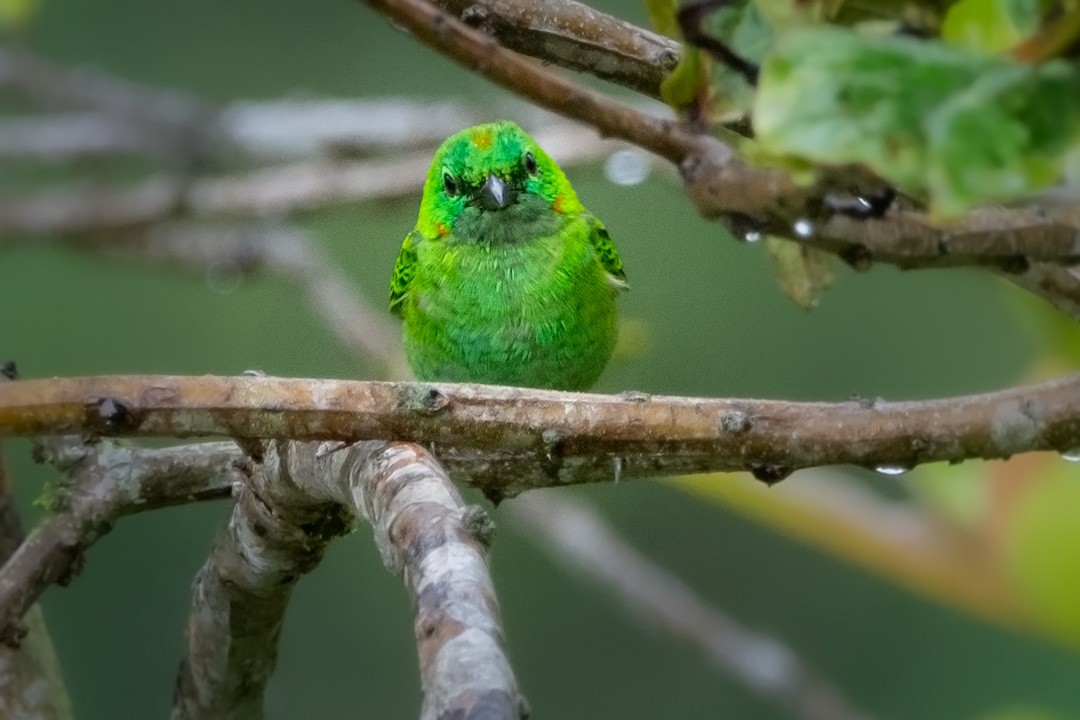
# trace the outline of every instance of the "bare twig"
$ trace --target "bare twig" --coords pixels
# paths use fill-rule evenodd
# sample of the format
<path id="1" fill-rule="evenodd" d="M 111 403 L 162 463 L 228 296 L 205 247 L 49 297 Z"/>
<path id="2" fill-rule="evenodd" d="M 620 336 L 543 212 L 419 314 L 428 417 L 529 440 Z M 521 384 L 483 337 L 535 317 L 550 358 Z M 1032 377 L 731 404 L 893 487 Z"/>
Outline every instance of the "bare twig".
<path id="1" fill-rule="evenodd" d="M 41 104 L 61 110 L 77 110 L 99 112 L 113 119 L 134 142 L 150 151 L 189 165 L 205 157 L 222 139 L 217 130 L 214 106 L 186 94 L 137 84 L 87 69 L 71 70 L 17 49 L 0 47 L 0 87 L 8 87 L 36 100 Z"/>
<path id="2" fill-rule="evenodd" d="M 776 640 L 751 631 L 708 604 L 678 578 L 643 557 L 595 513 L 583 505 L 557 499 L 555 492 L 529 493 L 509 505 L 510 516 L 530 530 L 543 549 L 562 561 L 586 581 L 605 586 L 649 624 L 659 625 L 663 630 L 695 647 L 716 666 L 768 702 L 780 704 L 794 717 L 804 720 L 865 720 L 871 716 L 851 705 L 841 692 L 806 666 L 791 649 Z"/>
<path id="3" fill-rule="evenodd" d="M 241 456 L 232 444 L 214 443 L 182 448 L 156 449 L 134 449 L 107 442 L 91 447 L 71 438 L 48 441 L 43 447 L 47 458 L 68 474 L 67 482 L 49 490 L 49 501 L 56 512 L 34 530 L 0 570 L 0 632 L 9 644 L 19 641 L 19 621 L 45 588 L 53 583 L 66 584 L 80 568 L 84 551 L 109 530 L 118 518 L 135 511 L 227 496 L 233 481 L 234 464 Z"/>
<path id="4" fill-rule="evenodd" d="M 629 141 L 678 164 L 690 155 L 701 151 L 704 143 L 729 156 L 729 151 L 713 138 L 695 133 L 672 120 L 649 116 L 628 104 L 613 100 L 553 73 L 499 45 L 495 39 L 469 27 L 424 0 L 365 0 L 368 4 L 409 30 L 416 37 L 460 64 L 483 75 L 494 82 L 539 105 L 562 115 L 594 126 L 602 135 L 616 137 Z"/>
<path id="5" fill-rule="evenodd" d="M 266 102 L 238 102 L 223 106 L 214 117 L 220 142 L 219 157 L 242 155 L 257 160 L 304 159 L 329 156 L 355 155 L 435 145 L 450 134 L 479 120 L 480 115 L 454 103 L 418 103 L 401 100 L 368 101 L 319 99 Z M 28 159 L 62 161 L 107 154 L 154 153 L 160 149 L 160 141 L 130 118 L 116 117 L 99 111 L 59 113 L 51 115 L 0 120 L 0 159 Z"/>
<path id="6" fill-rule="evenodd" d="M 654 97 L 659 97 L 661 82 L 677 63 L 681 47 L 677 42 L 635 26 L 573 0 L 546 3 L 539 13 L 536 4 L 525 0 L 437 0 L 436 4 L 460 17 L 464 22 L 495 36 L 501 44 L 516 51 L 546 60 L 556 59 L 561 66 L 583 71 Z"/>
<path id="7" fill-rule="evenodd" d="M 107 435 L 186 437 L 217 434 L 231 437 L 355 441 L 367 439 L 408 440 L 434 446 L 447 469 L 498 497 L 533 487 L 610 479 L 618 469 L 627 477 L 723 470 L 750 470 L 761 480 L 777 481 L 798 468 L 835 464 L 912 467 L 923 462 L 1001 457 L 1039 449 L 1063 452 L 1080 445 L 1080 374 L 987 394 L 926 401 L 866 404 L 858 402 L 823 403 L 583 394 L 472 385 L 394 383 L 242 377 L 121 376 L 19 381 L 0 385 L 0 435 L 34 435 L 80 432 Z"/>
<path id="8" fill-rule="evenodd" d="M 195 217 L 262 217 L 318 208 L 341 203 L 397 198 L 419 192 L 431 160 L 430 150 L 388 159 L 345 162 L 306 162 L 259 170 L 240 176 L 204 177 L 184 181 L 171 175 L 155 176 L 130 189 L 95 188 L 48 193 L 0 202 L 0 244 L 15 233 L 64 235 L 110 230 L 137 229 L 184 214 Z M 539 128 L 535 136 L 559 162 L 567 166 L 601 157 L 615 149 L 617 145 L 599 140 L 595 134 L 579 126 L 562 123 Z"/>

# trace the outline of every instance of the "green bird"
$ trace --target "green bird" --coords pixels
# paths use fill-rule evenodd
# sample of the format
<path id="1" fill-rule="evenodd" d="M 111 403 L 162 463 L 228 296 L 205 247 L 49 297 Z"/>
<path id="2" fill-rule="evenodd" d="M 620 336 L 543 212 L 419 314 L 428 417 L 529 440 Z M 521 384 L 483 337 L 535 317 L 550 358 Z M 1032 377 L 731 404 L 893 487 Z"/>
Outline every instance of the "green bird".
<path id="1" fill-rule="evenodd" d="M 470 127 L 448 138 L 436 152 L 427 177 L 416 227 L 405 239 L 393 271 L 389 309 L 402 318 L 405 353 L 416 376 L 421 380 L 486 383 L 572 390 L 592 387 L 608 362 L 617 340 L 615 296 L 627 287 L 622 262 L 604 225 L 584 208 L 563 172 L 535 141 L 512 122 L 501 122 Z"/>

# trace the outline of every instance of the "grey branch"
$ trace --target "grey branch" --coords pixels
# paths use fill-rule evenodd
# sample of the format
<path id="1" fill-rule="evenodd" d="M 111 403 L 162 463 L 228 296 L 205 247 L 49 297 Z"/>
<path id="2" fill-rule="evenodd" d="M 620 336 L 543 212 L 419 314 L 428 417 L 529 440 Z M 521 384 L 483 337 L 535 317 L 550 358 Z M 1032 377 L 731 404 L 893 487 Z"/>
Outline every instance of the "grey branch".
<path id="1" fill-rule="evenodd" d="M 799 468 L 836 464 L 913 467 L 926 462 L 1003 457 L 1034 450 L 1069 451 L 1080 446 L 1080 373 L 1062 379 L 984 394 L 924 401 L 808 403 L 765 400 L 663 397 L 632 393 L 614 396 L 473 385 L 398 383 L 246 377 L 115 376 L 17 381 L 0 385 L 0 435 L 79 433 L 152 437 L 218 436 L 310 440 L 408 440 L 431 446 L 454 477 L 473 483 L 497 499 L 533 487 L 609 480 L 618 474 L 634 477 L 713 471 L 749 470 L 764 481 L 776 482 Z"/>
<path id="2" fill-rule="evenodd" d="M 177 676 L 172 717 L 176 720 L 207 720 L 223 718 L 234 720 L 257 720 L 263 717 L 264 688 L 274 669 L 285 610 L 297 580 L 318 565 L 329 541 L 349 530 L 348 520 L 333 503 L 310 500 L 272 451 L 265 466 L 253 468 L 246 480 L 236 483 L 236 503 L 226 527 L 218 534 L 208 559 L 196 576 L 185 637 L 186 653 Z"/>
<path id="3" fill-rule="evenodd" d="M 768 702 L 781 704 L 793 717 L 803 720 L 867 720 L 870 716 L 850 703 L 841 692 L 807 667 L 790 648 L 775 639 L 755 633 L 708 604 L 678 578 L 646 559 L 588 507 L 558 499 L 553 492 L 527 493 L 507 507 L 511 517 L 533 533 L 540 546 L 588 582 L 607 587 L 648 625 L 655 625 L 696 648 L 719 669 Z"/>
<path id="4" fill-rule="evenodd" d="M 185 167 L 198 158 L 240 156 L 261 160 L 366 153 L 436 144 L 452 132 L 477 121 L 479 113 L 455 102 L 419 103 L 402 100 L 291 99 L 268 102 L 235 102 L 219 106 L 186 93 L 138 84 L 90 69 L 66 67 L 22 51 L 0 48 L 0 88 L 27 96 L 57 113 L 46 117 L 0 120 L 0 158 L 70 159 L 106 153 L 149 153 L 183 161 Z"/>
<path id="5" fill-rule="evenodd" d="M 676 65 L 681 49 L 677 42 L 635 26 L 573 0 L 545 3 L 541 8 L 528 0 L 438 0 L 436 4 L 459 17 L 466 23 L 495 36 L 504 46 L 541 59 L 554 61 L 565 67 L 585 72 L 654 97 L 659 97 L 661 81 Z"/>
<path id="6" fill-rule="evenodd" d="M 495 593 L 486 562 L 487 546 L 493 538 L 494 526 L 480 507 L 466 505 L 444 470 L 432 456 L 416 444 L 373 442 L 343 448 L 336 444 L 323 445 L 313 454 L 309 445 L 295 445 L 287 470 L 292 478 L 306 478 L 312 495 L 333 499 L 370 523 L 387 570 L 403 579 L 413 601 L 424 703 L 421 720 L 444 718 L 516 720 L 528 716 L 524 698 L 519 691 L 507 657 Z"/>
<path id="7" fill-rule="evenodd" d="M 198 218 L 263 218 L 350 202 L 384 200 L 406 196 L 419 192 L 432 158 L 430 150 L 390 158 L 359 161 L 307 161 L 253 171 L 247 174 L 185 179 L 171 175 L 154 176 L 129 189 L 99 187 L 68 191 L 56 191 L 0 202 L 0 239 L 19 233 L 39 235 L 72 235 L 103 231 L 139 229 L 183 215 Z M 576 125 L 561 122 L 539 127 L 535 137 L 561 164 L 570 165 L 603 157 L 619 145 L 601 140 L 595 133 Z"/>
<path id="8" fill-rule="evenodd" d="M 370 442 L 351 446 L 319 446 L 314 443 L 273 443 L 265 460 L 238 489 L 238 499 L 229 523 L 197 577 L 187 632 L 187 653 L 178 677 L 173 718 L 188 720 L 228 717 L 237 720 L 261 718 L 264 687 L 274 667 L 285 609 L 292 589 L 301 575 L 315 568 L 330 540 L 350 529 L 355 516 L 369 520 L 387 569 L 404 579 L 416 609 L 415 627 L 424 695 L 423 720 L 447 717 L 519 720 L 525 708 L 504 650 L 494 591 L 487 568 L 484 543 L 493 531 L 482 511 L 467 507 L 437 462 L 416 445 Z"/>
<path id="9" fill-rule="evenodd" d="M 46 491 L 53 513 L 36 528 L 0 569 L 0 633 L 7 644 L 17 643 L 22 633 L 18 623 L 44 589 L 54 583 L 65 585 L 80 570 L 86 549 L 109 530 L 120 517 L 141 510 L 227 496 L 233 480 L 234 464 L 243 457 L 230 443 L 211 443 L 185 448 L 153 449 L 135 449 L 108 442 L 87 446 L 72 438 L 46 440 L 42 447 L 45 458 L 65 473 L 65 481 Z"/>

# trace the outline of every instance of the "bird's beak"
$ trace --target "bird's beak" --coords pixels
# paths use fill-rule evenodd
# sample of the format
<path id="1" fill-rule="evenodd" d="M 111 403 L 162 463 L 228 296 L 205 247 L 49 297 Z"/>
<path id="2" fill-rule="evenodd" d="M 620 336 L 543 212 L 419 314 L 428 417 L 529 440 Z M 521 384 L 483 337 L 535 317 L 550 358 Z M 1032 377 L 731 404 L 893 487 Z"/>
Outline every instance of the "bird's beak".
<path id="1" fill-rule="evenodd" d="M 485 210 L 498 210 L 506 208 L 514 201 L 516 194 L 515 189 L 507 185 L 505 181 L 492 173 L 473 198 L 473 203 Z"/>

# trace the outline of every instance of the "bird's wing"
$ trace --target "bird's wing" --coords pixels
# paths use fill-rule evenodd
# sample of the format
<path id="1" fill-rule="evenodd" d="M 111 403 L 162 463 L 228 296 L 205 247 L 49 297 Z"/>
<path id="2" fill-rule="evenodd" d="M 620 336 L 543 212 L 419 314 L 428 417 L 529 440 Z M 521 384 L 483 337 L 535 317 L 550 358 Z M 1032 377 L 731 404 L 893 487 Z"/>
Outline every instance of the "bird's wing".
<path id="1" fill-rule="evenodd" d="M 590 217 L 591 230 L 590 235 L 591 242 L 603 267 L 610 277 L 614 286 L 620 289 L 627 289 L 626 278 L 621 259 L 609 234 L 602 222 L 595 218 Z"/>
<path id="2" fill-rule="evenodd" d="M 406 236 L 395 264 L 391 281 L 389 308 L 392 313 L 398 316 L 402 315 L 402 304 L 406 295 L 415 272 L 417 261 L 417 255 L 414 245 L 417 233 L 413 232 Z"/>

